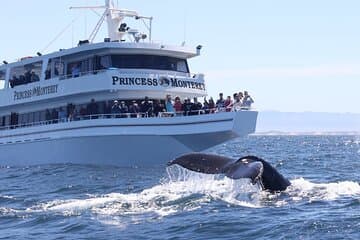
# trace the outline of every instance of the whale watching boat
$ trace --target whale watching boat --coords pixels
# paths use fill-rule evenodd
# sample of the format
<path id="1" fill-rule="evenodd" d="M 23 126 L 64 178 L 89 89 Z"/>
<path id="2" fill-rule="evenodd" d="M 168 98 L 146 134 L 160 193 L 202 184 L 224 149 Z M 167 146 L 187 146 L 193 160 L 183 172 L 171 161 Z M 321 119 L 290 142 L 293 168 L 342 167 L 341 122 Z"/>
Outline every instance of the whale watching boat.
<path id="1" fill-rule="evenodd" d="M 0 165 L 26 165 L 59 163 L 104 164 L 123 166 L 144 166 L 164 164 L 179 155 L 195 151 L 203 151 L 232 139 L 255 132 L 257 112 L 251 108 L 231 109 L 205 109 L 174 111 L 165 110 L 168 102 L 176 97 L 190 104 L 189 99 L 207 97 L 204 74 L 190 73 L 188 59 L 199 56 L 202 47 L 173 46 L 152 42 L 151 31 L 152 17 L 143 16 L 134 11 L 115 8 L 111 0 L 106 0 L 104 6 L 79 8 L 102 9 L 103 13 L 88 39 L 80 41 L 76 47 L 47 54 L 38 53 L 35 57 L 26 57 L 11 63 L 4 61 L 0 68 L 0 80 L 4 83 L 0 93 Z M 95 43 L 94 40 L 103 22 L 107 22 L 108 34 L 104 41 Z M 145 24 L 147 32 L 143 33 L 128 26 L 124 19 Z"/>

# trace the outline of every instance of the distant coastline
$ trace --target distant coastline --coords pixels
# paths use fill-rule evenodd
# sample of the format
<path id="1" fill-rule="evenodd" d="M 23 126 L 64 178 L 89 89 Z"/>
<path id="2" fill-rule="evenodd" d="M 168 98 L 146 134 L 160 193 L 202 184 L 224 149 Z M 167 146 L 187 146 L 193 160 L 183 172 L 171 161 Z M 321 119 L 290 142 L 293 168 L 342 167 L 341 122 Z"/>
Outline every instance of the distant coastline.
<path id="1" fill-rule="evenodd" d="M 287 112 L 265 111 L 260 111 L 259 113 L 257 127 L 255 135 L 360 135 L 360 114 L 354 113 L 332 113 L 310 112 Z"/>

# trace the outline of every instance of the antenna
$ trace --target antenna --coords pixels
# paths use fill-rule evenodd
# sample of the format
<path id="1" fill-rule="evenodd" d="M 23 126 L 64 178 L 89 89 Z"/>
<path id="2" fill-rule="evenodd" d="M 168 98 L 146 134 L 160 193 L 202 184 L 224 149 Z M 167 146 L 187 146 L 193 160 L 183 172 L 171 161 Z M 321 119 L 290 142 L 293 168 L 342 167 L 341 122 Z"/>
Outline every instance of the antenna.
<path id="1" fill-rule="evenodd" d="M 182 46 L 185 46 L 186 42 L 186 37 L 187 21 L 187 11 L 188 10 L 184 9 L 184 21 L 183 25 L 184 23 L 183 30 L 183 41 Z"/>
<path id="2" fill-rule="evenodd" d="M 73 23 L 77 20 L 79 16 L 75 18 L 64 28 L 64 29 L 60 31 L 58 35 L 56 35 L 56 37 L 51 41 L 50 42 L 48 45 L 41 50 L 41 52 L 45 52 L 60 36 L 69 28 L 73 25 Z"/>
<path id="3" fill-rule="evenodd" d="M 70 7 L 70 9 L 89 9 L 93 11 L 97 9 L 105 9 L 94 29 L 91 33 L 88 39 L 91 42 L 93 42 L 103 23 L 106 19 L 108 27 L 108 37 L 113 41 L 121 41 L 127 33 L 127 31 L 119 31 L 120 26 L 123 22 L 124 18 L 128 17 L 143 20 L 143 21 L 149 32 L 149 38 L 151 42 L 152 28 L 152 17 L 141 16 L 135 11 L 114 8 L 113 0 L 105 0 L 105 6 L 96 6 L 74 7 Z M 147 26 L 144 20 L 148 20 L 150 27 Z"/>

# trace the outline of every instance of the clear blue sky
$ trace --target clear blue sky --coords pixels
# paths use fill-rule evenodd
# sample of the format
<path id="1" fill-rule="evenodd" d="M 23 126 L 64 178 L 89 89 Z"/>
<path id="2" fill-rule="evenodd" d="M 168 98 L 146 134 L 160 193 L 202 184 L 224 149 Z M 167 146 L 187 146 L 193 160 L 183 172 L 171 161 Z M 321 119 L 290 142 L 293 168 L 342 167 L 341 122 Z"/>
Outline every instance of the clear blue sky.
<path id="1" fill-rule="evenodd" d="M 349 112 L 360 113 L 360 0 L 303 0 L 299 1 L 277 0 L 225 0 L 221 1 L 189 0 L 175 1 L 153 0 L 113 0 L 123 8 L 136 10 L 141 14 L 154 16 L 153 39 L 165 43 L 180 44 L 185 40 L 189 46 L 203 45 L 202 56 L 190 61 L 191 71 L 205 73 L 209 95 L 216 97 L 219 91 L 229 95 L 236 91 L 249 90 L 256 102 L 256 107 L 260 110 L 294 111 Z M 9 61 L 41 51 L 59 32 L 75 18 L 79 18 L 46 52 L 70 47 L 88 36 L 99 17 L 89 11 L 70 11 L 68 6 L 91 5 L 103 5 L 103 0 L 70 0 L 56 1 L 33 0 L 29 1 L 2 1 L 0 57 Z M 103 38 L 106 31 L 102 31 L 99 40 Z"/>

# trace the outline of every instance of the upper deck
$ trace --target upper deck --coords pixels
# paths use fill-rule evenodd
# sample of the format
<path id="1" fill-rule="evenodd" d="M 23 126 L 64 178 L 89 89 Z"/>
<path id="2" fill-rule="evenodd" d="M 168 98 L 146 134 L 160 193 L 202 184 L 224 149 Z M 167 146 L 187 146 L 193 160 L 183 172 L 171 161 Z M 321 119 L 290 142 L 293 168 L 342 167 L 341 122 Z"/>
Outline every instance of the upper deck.
<path id="1" fill-rule="evenodd" d="M 185 97 L 206 96 L 205 84 L 202 74 L 190 74 L 187 59 L 197 56 L 199 50 L 180 46 L 170 46 L 152 43 L 103 42 L 93 44 L 85 43 L 75 48 L 64 50 L 49 54 L 26 59 L 0 66 L 0 79 L 5 81 L 4 89 L 0 90 L 0 112 L 7 115 L 11 111 L 23 112 L 22 108 L 29 111 L 29 106 L 24 105 L 38 101 L 37 105 L 31 104 L 30 108 L 45 108 L 40 103 L 45 101 L 51 106 L 62 105 L 66 102 L 85 102 L 95 95 L 100 99 L 116 98 L 120 96 L 124 99 L 141 98 L 146 95 L 155 98 L 163 98 L 167 94 L 179 95 Z"/>

